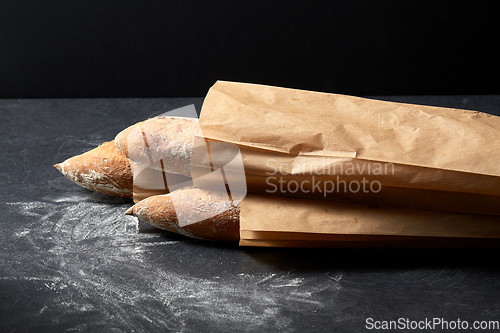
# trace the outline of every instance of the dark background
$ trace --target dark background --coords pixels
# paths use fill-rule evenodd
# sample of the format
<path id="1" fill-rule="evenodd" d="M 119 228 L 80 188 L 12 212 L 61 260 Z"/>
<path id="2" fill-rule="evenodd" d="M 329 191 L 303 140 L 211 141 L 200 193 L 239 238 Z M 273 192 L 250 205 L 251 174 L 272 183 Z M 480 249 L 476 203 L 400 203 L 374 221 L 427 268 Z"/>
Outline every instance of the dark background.
<path id="1" fill-rule="evenodd" d="M 366 332 L 365 318 L 380 320 L 442 318 L 446 320 L 498 320 L 500 312 L 498 293 L 500 289 L 498 250 L 482 249 L 414 251 L 243 248 L 194 240 L 169 233 L 135 231 L 135 219 L 122 215 L 132 202 L 85 190 L 64 177 L 51 165 L 94 148 L 134 122 L 192 103 L 200 106 L 202 98 L 217 79 L 249 82 L 364 96 L 381 96 L 393 101 L 464 108 L 500 115 L 498 28 L 497 7 L 445 2 L 327 1 L 320 2 L 276 1 L 70 1 L 0 0 L 0 142 L 0 211 L 4 214 L 0 228 L 0 332 L 59 332 L 63 331 L 232 332 Z"/>
<path id="2" fill-rule="evenodd" d="M 203 96 L 216 80 L 230 80 L 357 95 L 499 94 L 499 29 L 497 9 L 491 1 L 488 6 L 462 2 L 332 1 L 135 1 L 58 1 L 14 0 L 0 2 L 0 98 L 81 97 L 168 97 Z"/>

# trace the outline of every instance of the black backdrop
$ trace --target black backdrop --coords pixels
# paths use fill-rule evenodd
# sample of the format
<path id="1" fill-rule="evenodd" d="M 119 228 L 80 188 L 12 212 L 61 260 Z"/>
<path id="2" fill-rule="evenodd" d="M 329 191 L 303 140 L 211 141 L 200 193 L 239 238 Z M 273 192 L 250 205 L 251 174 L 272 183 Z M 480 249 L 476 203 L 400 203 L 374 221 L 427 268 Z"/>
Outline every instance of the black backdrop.
<path id="1" fill-rule="evenodd" d="M 456 2 L 316 1 L 194 1 L 132 1 L 128 0 L 106 1 L 89 0 L 75 1 L 0 0 L 0 98 L 67 97 L 165 97 L 204 96 L 209 88 L 217 79 L 249 82 L 355 95 L 500 94 L 498 45 L 500 32 L 496 7 L 489 1 L 489 7 Z"/>

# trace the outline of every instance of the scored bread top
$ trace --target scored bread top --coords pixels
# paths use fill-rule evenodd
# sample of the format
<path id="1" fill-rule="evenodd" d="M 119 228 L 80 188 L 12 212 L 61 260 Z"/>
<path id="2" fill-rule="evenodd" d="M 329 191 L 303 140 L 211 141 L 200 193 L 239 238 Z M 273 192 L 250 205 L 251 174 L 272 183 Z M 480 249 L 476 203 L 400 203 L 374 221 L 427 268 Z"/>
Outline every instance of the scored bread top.
<path id="1" fill-rule="evenodd" d="M 192 118 L 172 117 L 165 116 L 152 118 L 129 127 L 118 134 L 115 138 L 115 144 L 123 153 L 128 158 L 133 162 L 162 171 L 190 176 L 191 157 L 194 139 L 198 126 L 198 119 Z"/>

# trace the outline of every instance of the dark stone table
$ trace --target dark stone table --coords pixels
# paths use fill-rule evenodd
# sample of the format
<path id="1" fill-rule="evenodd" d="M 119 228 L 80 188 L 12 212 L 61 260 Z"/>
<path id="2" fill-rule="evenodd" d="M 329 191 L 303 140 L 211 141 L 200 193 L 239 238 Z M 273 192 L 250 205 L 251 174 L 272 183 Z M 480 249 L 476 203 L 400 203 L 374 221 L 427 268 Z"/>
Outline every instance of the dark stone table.
<path id="1" fill-rule="evenodd" d="M 132 202 L 91 192 L 65 179 L 52 165 L 112 139 L 122 129 L 136 122 L 172 109 L 193 103 L 200 109 L 202 98 L 172 99 L 66 99 L 0 100 L 1 157 L 0 168 L 2 222 L 0 226 L 0 332 L 61 332 L 65 331 L 108 332 L 364 332 L 373 325 L 393 320 L 409 326 L 440 320 L 472 326 L 474 321 L 500 321 L 500 265 L 497 251 L 482 249 L 447 250 L 370 250 L 247 248 L 190 239 L 162 231 L 139 232 L 134 218 L 122 214 Z M 399 101 L 470 109 L 500 115 L 500 96 L 402 96 L 378 98 Z"/>

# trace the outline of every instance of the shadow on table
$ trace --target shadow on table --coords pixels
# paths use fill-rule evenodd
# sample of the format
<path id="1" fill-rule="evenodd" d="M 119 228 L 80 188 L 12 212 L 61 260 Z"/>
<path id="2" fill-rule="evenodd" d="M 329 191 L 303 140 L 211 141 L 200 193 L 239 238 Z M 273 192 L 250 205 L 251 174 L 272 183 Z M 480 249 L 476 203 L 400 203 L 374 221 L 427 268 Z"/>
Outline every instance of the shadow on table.
<path id="1" fill-rule="evenodd" d="M 204 261 L 203 267 L 224 267 L 224 270 L 235 272 L 239 270 L 260 272 L 267 271 L 298 271 L 306 273 L 315 273 L 328 272 L 332 270 L 365 271 L 380 271 L 426 269 L 471 269 L 485 271 L 500 272 L 500 262 L 496 259 L 500 253 L 499 242 L 495 242 L 496 247 L 488 248 L 422 249 L 367 249 L 345 248 L 280 248 L 258 247 L 241 247 L 236 243 L 224 243 L 191 239 L 183 236 L 161 231 L 164 239 L 175 240 L 185 244 L 185 256 L 177 252 L 178 257 L 199 264 Z"/>
<path id="2" fill-rule="evenodd" d="M 479 268 L 483 269 L 500 270 L 500 263 L 496 259 L 500 253 L 500 248 L 443 249 L 354 249 L 328 248 L 324 249 L 314 248 L 244 248 L 240 249 L 259 262 L 285 270 L 292 267 L 297 270 L 312 271 L 327 271 L 333 268 L 353 270 L 386 270 L 438 268 Z"/>

